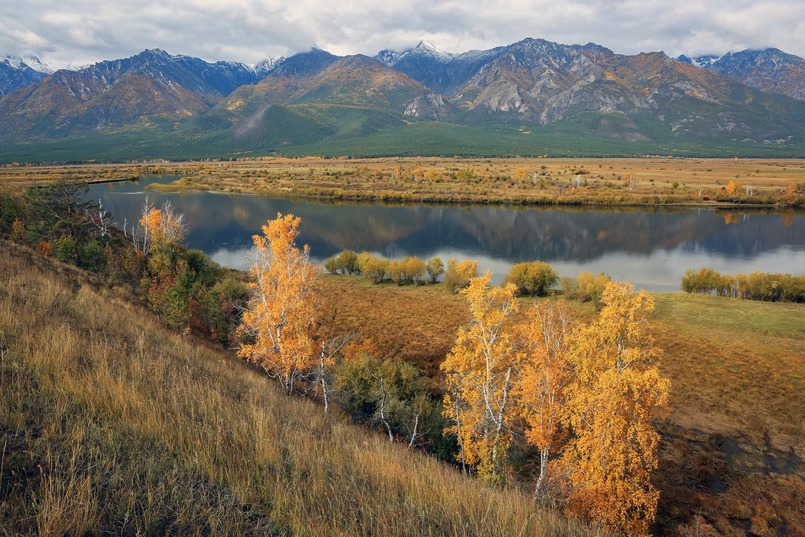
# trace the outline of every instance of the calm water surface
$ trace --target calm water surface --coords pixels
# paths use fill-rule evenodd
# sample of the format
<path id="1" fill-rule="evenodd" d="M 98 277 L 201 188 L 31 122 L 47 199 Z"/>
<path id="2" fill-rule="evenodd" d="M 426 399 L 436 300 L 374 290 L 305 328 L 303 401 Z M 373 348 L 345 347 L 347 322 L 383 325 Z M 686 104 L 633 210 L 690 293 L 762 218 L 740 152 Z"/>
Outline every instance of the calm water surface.
<path id="1" fill-rule="evenodd" d="M 163 194 L 144 190 L 150 182 L 171 183 L 176 177 L 162 177 L 127 183 L 92 185 L 89 196 L 100 200 L 118 223 L 137 221 L 145 196 L 157 207 L 168 199 L 186 216 L 188 245 L 206 251 L 217 263 L 234 268 L 248 269 L 253 235 L 278 212 L 294 214 L 302 219 L 300 242 L 311 245 L 311 259 L 317 263 L 344 249 L 365 250 L 391 258 L 409 256 L 465 259 L 477 260 L 481 271 L 491 270 L 499 282 L 514 263 L 539 259 L 548 262 L 563 276 L 576 276 L 581 272 L 605 272 L 615 279 L 624 279 L 653 291 L 679 291 L 681 278 L 688 268 L 709 267 L 723 273 L 746 273 L 754 271 L 793 273 L 805 273 L 805 215 L 698 210 L 666 211 L 545 209 L 474 206 L 387 206 L 376 204 L 333 204 L 208 193 Z"/>

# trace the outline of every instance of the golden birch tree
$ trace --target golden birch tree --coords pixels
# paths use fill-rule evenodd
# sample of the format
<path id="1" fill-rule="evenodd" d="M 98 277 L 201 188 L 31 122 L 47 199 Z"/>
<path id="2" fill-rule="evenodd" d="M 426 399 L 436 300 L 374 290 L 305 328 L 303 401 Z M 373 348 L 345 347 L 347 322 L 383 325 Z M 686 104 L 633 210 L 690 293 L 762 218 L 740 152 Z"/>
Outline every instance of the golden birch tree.
<path id="1" fill-rule="evenodd" d="M 512 438 L 510 425 L 513 415 L 510 399 L 515 369 L 515 358 L 509 324 L 510 316 L 517 310 L 518 304 L 514 296 L 515 288 L 512 284 L 502 287 L 488 287 L 491 275 L 488 271 L 484 276 L 470 279 L 469 286 L 460 292 L 467 298 L 472 319 L 468 326 L 460 328 L 455 344 L 441 366 L 447 377 L 448 391 L 444 401 L 444 413 L 455 423 L 446 429 L 447 434 L 456 434 L 460 449 L 459 457 L 462 464 L 476 465 L 480 476 L 495 483 L 504 483 L 508 473 L 508 451 Z"/>
<path id="2" fill-rule="evenodd" d="M 301 250 L 295 244 L 300 220 L 297 216 L 279 214 L 262 227 L 263 235 L 255 235 L 253 239 L 257 250 L 256 259 L 249 269 L 254 281 L 249 284 L 252 294 L 250 306 L 244 313 L 240 331 L 248 340 L 238 352 L 239 356 L 259 365 L 273 378 L 277 379 L 290 396 L 299 382 L 305 380 L 314 368 L 322 363 L 325 351 L 318 346 L 313 336 L 317 314 L 318 279 L 319 269 L 309 261 L 309 248 L 306 244 Z"/>
<path id="3" fill-rule="evenodd" d="M 537 302 L 526 314 L 525 319 L 519 324 L 518 331 L 520 375 L 515 383 L 514 393 L 516 397 L 518 412 L 525 424 L 525 440 L 540 450 L 540 470 L 534 492 L 537 498 L 543 493 L 549 460 L 566 435 L 566 430 L 562 425 L 565 409 L 565 392 L 574 375 L 570 354 L 572 322 L 566 305 Z"/>
<path id="4" fill-rule="evenodd" d="M 645 290 L 635 294 L 632 284 L 618 282 L 607 284 L 602 297 L 602 308 L 598 321 L 579 330 L 574 338 L 572 354 L 576 378 L 569 390 L 568 408 L 575 439 L 565 454 L 570 471 L 569 478 L 572 489 L 567 504 L 570 510 L 581 516 L 602 522 L 614 530 L 631 535 L 646 535 L 655 516 L 659 494 L 649 479 L 658 464 L 657 451 L 659 436 L 652 426 L 652 418 L 666 411 L 669 387 L 669 381 L 659 375 L 656 362 L 660 353 L 648 331 L 648 316 L 654 307 L 653 300 Z"/>

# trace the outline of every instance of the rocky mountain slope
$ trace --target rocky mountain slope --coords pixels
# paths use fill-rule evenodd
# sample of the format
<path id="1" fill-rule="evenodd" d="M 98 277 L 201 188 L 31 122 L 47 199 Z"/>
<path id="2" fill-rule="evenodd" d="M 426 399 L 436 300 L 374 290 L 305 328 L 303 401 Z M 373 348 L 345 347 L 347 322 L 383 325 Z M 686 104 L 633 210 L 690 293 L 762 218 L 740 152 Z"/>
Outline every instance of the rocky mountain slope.
<path id="1" fill-rule="evenodd" d="M 242 64 L 219 62 L 212 64 L 186 56 L 172 56 L 158 49 L 145 51 L 130 58 L 102 62 L 77 71 L 60 70 L 36 82 L 11 93 L 0 100 L 0 119 L 18 138 L 63 136 L 78 132 L 129 127 L 149 118 L 176 120 L 185 118 L 211 108 L 223 97 L 244 84 L 252 83 L 257 79 L 254 70 Z"/>
<path id="2" fill-rule="evenodd" d="M 709 69 L 765 92 L 783 94 L 799 100 L 805 100 L 805 59 L 786 53 L 774 48 L 760 50 L 745 50 L 720 56 L 704 56 L 692 58 L 680 55 L 679 60 L 702 68 Z"/>
<path id="3" fill-rule="evenodd" d="M 567 137 L 591 137 L 623 143 L 649 143 L 667 151 L 679 146 L 746 147 L 805 147 L 805 104 L 798 95 L 803 60 L 774 50 L 738 53 L 720 58 L 673 59 L 660 52 L 623 56 L 597 44 L 567 45 L 529 38 L 505 47 L 451 54 L 424 42 L 407 51 L 383 50 L 374 59 L 361 55 L 342 57 L 317 49 L 251 66 L 226 62 L 209 63 L 189 56 L 173 56 L 161 50 L 147 50 L 130 58 L 100 63 L 77 71 L 62 70 L 47 76 L 29 69 L 26 76 L 42 79 L 25 82 L 9 61 L 5 69 L 19 80 L 17 89 L 0 98 L 0 139 L 13 143 L 103 132 L 170 133 L 174 144 L 205 138 L 226 152 L 243 144 L 252 150 L 279 151 L 284 147 L 373 135 L 424 122 L 484 128 L 492 124 L 526 133 L 548 128 Z"/>

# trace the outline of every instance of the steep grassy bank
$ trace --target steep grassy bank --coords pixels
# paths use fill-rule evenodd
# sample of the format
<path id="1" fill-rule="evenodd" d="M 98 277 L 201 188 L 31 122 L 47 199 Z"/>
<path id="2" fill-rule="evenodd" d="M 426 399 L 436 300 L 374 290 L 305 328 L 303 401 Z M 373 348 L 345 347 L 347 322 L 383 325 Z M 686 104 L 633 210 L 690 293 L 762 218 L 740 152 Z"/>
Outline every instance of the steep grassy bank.
<path id="1" fill-rule="evenodd" d="M 0 534 L 82 534 L 86 533 L 149 534 L 388 535 L 587 535 L 597 532 L 535 508 L 529 497 L 513 490 L 494 491 L 423 455 L 387 443 L 382 436 L 360 430 L 338 415 L 325 416 L 315 404 L 281 395 L 269 381 L 240 362 L 198 340 L 183 338 L 163 330 L 156 319 L 115 292 L 97 288 L 93 277 L 4 242 L 0 244 L 0 360 Z"/>

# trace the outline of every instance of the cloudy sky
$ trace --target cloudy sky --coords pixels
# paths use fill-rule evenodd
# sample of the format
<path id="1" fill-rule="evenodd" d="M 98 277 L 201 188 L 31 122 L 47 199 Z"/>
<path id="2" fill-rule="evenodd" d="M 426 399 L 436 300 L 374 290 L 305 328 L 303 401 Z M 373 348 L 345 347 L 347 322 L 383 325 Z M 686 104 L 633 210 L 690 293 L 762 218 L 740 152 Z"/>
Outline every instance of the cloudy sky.
<path id="1" fill-rule="evenodd" d="M 445 50 L 455 52 L 506 45 L 530 36 L 566 44 L 594 42 L 622 54 L 663 50 L 669 55 L 719 53 L 750 48 L 776 47 L 805 58 L 805 2 L 797 0 L 491 0 L 279 0 L 0 0 L 0 57 L 10 54 L 21 56 L 36 55 L 55 66 L 84 65 L 101 60 L 128 57 L 147 48 L 161 48 L 173 54 L 189 54 L 209 61 L 228 60 L 255 63 L 266 57 L 286 56 L 317 46 L 336 54 L 375 54 L 383 48 L 406 49 L 424 39 Z"/>

